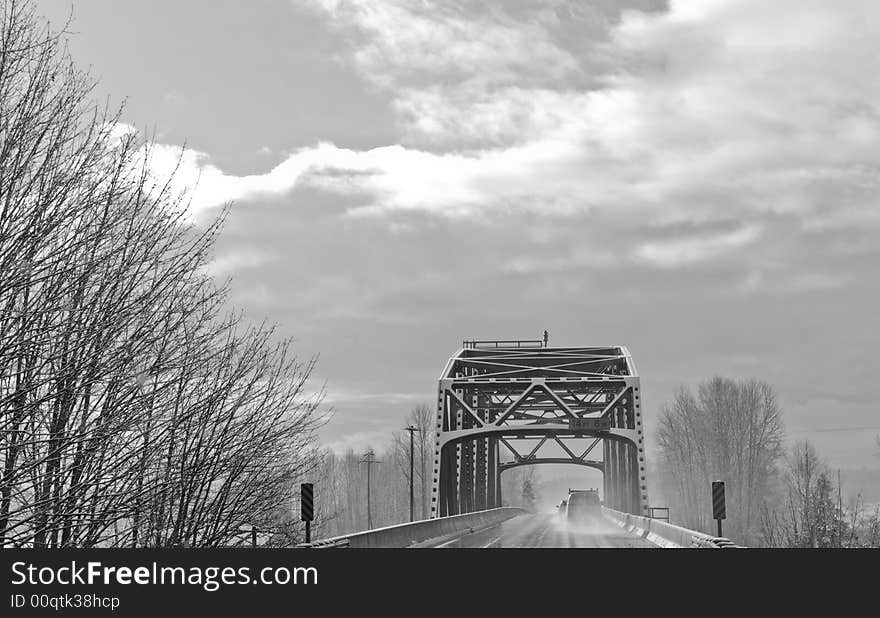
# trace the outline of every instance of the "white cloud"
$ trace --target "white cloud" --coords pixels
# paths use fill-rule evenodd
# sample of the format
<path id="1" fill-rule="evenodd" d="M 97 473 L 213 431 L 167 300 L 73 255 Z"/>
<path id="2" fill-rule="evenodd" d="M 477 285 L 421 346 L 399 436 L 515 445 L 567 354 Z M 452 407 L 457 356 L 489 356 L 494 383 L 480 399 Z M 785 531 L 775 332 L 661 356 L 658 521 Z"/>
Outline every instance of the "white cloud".
<path id="1" fill-rule="evenodd" d="M 381 451 L 387 447 L 391 440 L 390 436 L 391 430 L 389 429 L 380 430 L 350 433 L 339 439 L 327 442 L 322 446 L 338 455 L 344 455 L 346 451 L 353 450 L 356 452 L 363 452 L 370 447 Z"/>
<path id="2" fill-rule="evenodd" d="M 507 272 L 526 275 L 539 273 L 602 269 L 620 266 L 621 258 L 608 250 L 585 246 L 580 246 L 569 252 L 557 252 L 553 255 L 548 257 L 522 256 L 514 258 L 507 263 L 503 270 Z"/>
<path id="3" fill-rule="evenodd" d="M 717 257 L 726 253 L 743 248 L 755 242 L 761 234 L 761 228 L 755 224 L 728 233 L 692 238 L 681 238 L 660 242 L 649 242 L 642 245 L 637 248 L 634 255 L 637 259 L 658 267 L 675 267 L 694 262 L 698 262 Z"/>
<path id="4" fill-rule="evenodd" d="M 246 269 L 254 268 L 268 263 L 273 259 L 270 255 L 264 252 L 252 250 L 236 250 L 225 253 L 214 258 L 205 268 L 205 272 L 212 276 L 224 276 L 238 273 Z"/>
<path id="5" fill-rule="evenodd" d="M 367 77 L 382 86 L 396 85 L 403 81 L 421 80 L 425 74 L 432 75 L 441 74 L 459 80 L 474 79 L 487 83 L 508 83 L 521 80 L 523 72 L 534 73 L 539 66 L 542 77 L 564 77 L 579 71 L 580 67 L 576 58 L 557 45 L 543 25 L 530 19 L 516 19 L 506 9 L 504 2 L 450 2 L 394 0 L 313 0 L 312 4 L 322 9 L 340 26 L 357 28 L 365 37 L 354 53 L 354 60 Z"/>
<path id="6" fill-rule="evenodd" d="M 196 211 L 219 206 L 228 202 L 259 196 L 283 195 L 292 189 L 307 170 L 316 165 L 328 164 L 333 161 L 339 149 L 327 144 L 321 144 L 313 148 L 300 149 L 267 173 L 244 176 L 228 175 L 210 162 L 210 157 L 206 153 L 171 145 L 155 144 L 149 154 L 151 168 L 158 178 L 168 178 L 174 171 L 177 189 L 187 190 L 192 201 L 192 208 Z"/>
<path id="7" fill-rule="evenodd" d="M 335 405 L 370 402 L 380 404 L 386 404 L 394 406 L 417 403 L 424 401 L 427 397 L 425 392 L 414 393 L 402 392 L 367 393 L 363 392 L 346 390 L 333 387 L 328 390 L 323 400 L 325 404 Z"/>
<path id="8" fill-rule="evenodd" d="M 159 145 L 153 155 L 155 168 L 168 172 L 180 156 L 180 185 L 194 187 L 193 206 L 197 211 L 230 201 L 284 195 L 298 186 L 359 198 L 351 213 L 373 216 L 396 211 L 418 211 L 453 217 L 526 213 L 560 216 L 585 213 L 630 218 L 649 224 L 743 220 L 750 223 L 729 234 L 627 241 L 629 254 L 642 263 L 669 268 L 722 256 L 765 241 L 764 219 L 792 214 L 806 228 L 876 226 L 880 146 L 880 81 L 873 79 L 876 39 L 880 26 L 880 4 L 856 0 L 829 3 L 816 0 L 675 0 L 665 13 L 628 12 L 591 54 L 562 42 L 556 22 L 536 9 L 517 14 L 502 4 L 411 2 L 399 0 L 314 0 L 338 27 L 354 32 L 351 60 L 367 79 L 392 93 L 403 132 L 401 143 L 365 150 L 345 149 L 326 142 L 298 149 L 267 173 L 239 177 L 223 172 L 204 153 Z M 524 258 L 510 267 L 524 273 L 541 267 L 533 258 Z M 588 86 L 582 77 L 599 66 L 604 67 Z"/>

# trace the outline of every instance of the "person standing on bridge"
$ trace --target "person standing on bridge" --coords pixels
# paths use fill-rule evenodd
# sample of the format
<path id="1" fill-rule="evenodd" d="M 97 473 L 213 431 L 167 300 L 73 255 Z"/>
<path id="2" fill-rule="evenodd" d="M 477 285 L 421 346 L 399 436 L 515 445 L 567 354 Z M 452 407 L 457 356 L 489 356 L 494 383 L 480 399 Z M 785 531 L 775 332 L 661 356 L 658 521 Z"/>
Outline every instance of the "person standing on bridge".
<path id="1" fill-rule="evenodd" d="M 543 333 L 543 341 L 544 347 L 548 347 L 549 334 L 547 330 L 545 329 Z"/>

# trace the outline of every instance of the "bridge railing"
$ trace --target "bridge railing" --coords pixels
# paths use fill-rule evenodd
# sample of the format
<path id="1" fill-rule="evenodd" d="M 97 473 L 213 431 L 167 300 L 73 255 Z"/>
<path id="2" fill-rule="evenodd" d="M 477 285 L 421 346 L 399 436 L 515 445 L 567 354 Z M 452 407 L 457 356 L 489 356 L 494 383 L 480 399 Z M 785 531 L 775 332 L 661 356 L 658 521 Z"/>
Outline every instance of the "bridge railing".
<path id="1" fill-rule="evenodd" d="M 629 532 L 663 548 L 708 548 L 712 549 L 727 548 L 739 548 L 732 541 L 723 537 L 716 537 L 659 520 L 621 512 L 603 507 L 602 510 L 604 517 Z"/>
<path id="2" fill-rule="evenodd" d="M 428 540 L 461 533 L 466 531 L 477 530 L 497 524 L 528 511 L 513 507 L 501 507 L 472 513 L 405 523 L 372 530 L 343 535 L 296 546 L 306 548 L 352 548 L 409 547 Z"/>
<path id="3" fill-rule="evenodd" d="M 463 349 L 488 348 L 520 348 L 524 347 L 531 348 L 538 348 L 545 347 L 545 342 L 542 340 L 463 340 L 462 345 Z"/>

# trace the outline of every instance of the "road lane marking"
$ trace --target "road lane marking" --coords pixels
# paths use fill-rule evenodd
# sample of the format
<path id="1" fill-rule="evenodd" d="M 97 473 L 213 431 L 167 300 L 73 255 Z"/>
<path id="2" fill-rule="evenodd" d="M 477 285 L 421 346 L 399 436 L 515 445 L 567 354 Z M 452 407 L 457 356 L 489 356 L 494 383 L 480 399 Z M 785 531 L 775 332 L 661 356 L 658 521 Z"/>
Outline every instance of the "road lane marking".
<path id="1" fill-rule="evenodd" d="M 451 540 L 435 546 L 435 548 L 443 548 L 448 546 L 459 541 L 462 537 L 457 537 Z"/>
<path id="2" fill-rule="evenodd" d="M 497 537 L 491 541 L 487 544 L 483 545 L 482 548 L 489 548 L 496 544 L 497 542 L 501 540 L 501 537 Z"/>

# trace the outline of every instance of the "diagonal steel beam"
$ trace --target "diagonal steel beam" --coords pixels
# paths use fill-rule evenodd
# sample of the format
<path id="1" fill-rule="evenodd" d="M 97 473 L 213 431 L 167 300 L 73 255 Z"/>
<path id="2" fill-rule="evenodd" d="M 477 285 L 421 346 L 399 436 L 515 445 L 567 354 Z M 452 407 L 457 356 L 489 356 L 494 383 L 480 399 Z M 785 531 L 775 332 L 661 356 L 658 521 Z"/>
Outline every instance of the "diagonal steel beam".
<path id="1" fill-rule="evenodd" d="M 451 396 L 462 408 L 465 411 L 472 417 L 479 427 L 483 427 L 484 423 L 475 412 L 456 395 L 455 392 L 448 388 L 446 390 L 447 394 Z"/>
<path id="2" fill-rule="evenodd" d="M 500 426 L 507 418 L 513 414 L 520 405 L 524 402 L 526 397 L 536 388 L 537 384 L 531 383 L 523 392 L 517 400 L 513 402 L 495 422 L 495 426 Z"/>
<path id="3" fill-rule="evenodd" d="M 545 384 L 541 384 L 540 387 L 547 393 L 551 400 L 559 406 L 569 417 L 573 418 L 577 418 L 577 415 L 549 388 Z"/>
<path id="4" fill-rule="evenodd" d="M 626 384 L 622 389 L 616 396 L 603 410 L 600 415 L 602 418 L 608 415 L 617 402 L 626 394 L 629 388 Z"/>
<path id="5" fill-rule="evenodd" d="M 523 458 L 521 454 L 504 438 L 499 438 L 499 440 L 513 455 L 516 461 L 521 461 Z"/>
<path id="6" fill-rule="evenodd" d="M 554 436 L 554 439 L 572 459 L 579 459 L 558 436 Z"/>
<path id="7" fill-rule="evenodd" d="M 538 451 L 548 439 L 548 436 L 544 436 L 526 458 L 527 459 L 532 459 Z"/>
<path id="8" fill-rule="evenodd" d="M 582 460 L 586 458 L 586 457 L 594 448 L 601 440 L 601 438 L 596 438 L 593 442 L 585 451 L 585 452 L 578 458 Z"/>

